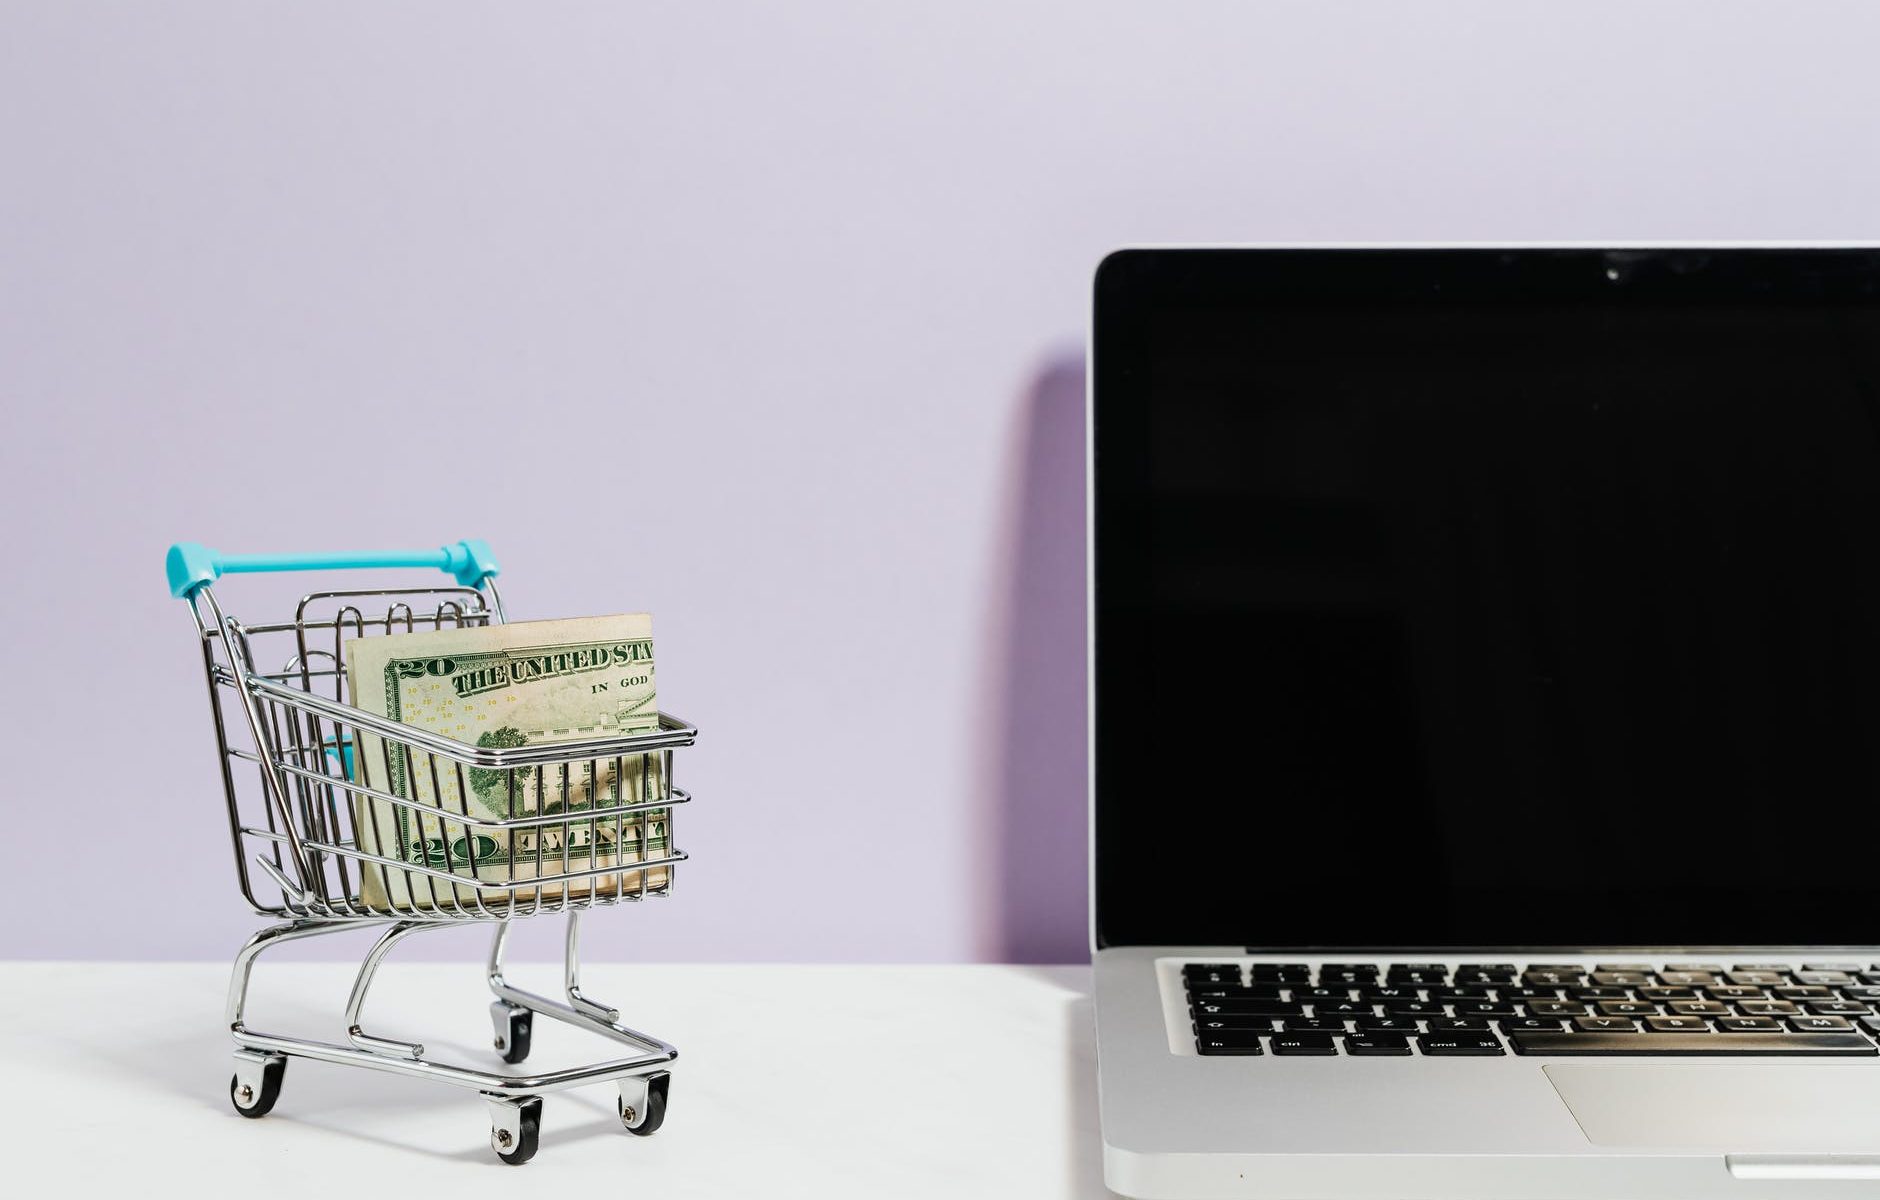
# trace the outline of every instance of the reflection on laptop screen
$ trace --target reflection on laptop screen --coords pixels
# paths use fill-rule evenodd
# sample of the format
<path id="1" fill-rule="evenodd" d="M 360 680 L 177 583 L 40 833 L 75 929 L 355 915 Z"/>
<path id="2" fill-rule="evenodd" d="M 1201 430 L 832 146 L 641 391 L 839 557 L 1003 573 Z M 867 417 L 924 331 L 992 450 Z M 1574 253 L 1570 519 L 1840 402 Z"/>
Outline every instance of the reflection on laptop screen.
<path id="1" fill-rule="evenodd" d="M 1880 259 L 1785 252 L 1619 256 L 1589 251 L 1498 258 L 1492 255 L 1202 253 L 1168 278 L 1131 279 L 1126 255 L 1099 289 L 1096 421 L 1098 638 L 1099 928 L 1102 941 L 1283 946 L 1728 945 L 1871 942 L 1880 877 Z"/>

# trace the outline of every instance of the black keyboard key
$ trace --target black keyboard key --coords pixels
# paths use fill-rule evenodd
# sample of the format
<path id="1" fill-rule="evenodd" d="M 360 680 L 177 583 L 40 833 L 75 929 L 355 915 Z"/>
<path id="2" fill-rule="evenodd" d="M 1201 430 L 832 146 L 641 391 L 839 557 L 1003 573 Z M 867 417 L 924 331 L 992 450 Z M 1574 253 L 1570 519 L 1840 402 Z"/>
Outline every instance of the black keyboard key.
<path id="1" fill-rule="evenodd" d="M 1257 999 L 1278 1001 L 1282 999 L 1284 994 L 1281 988 L 1274 986 L 1223 985 L 1203 984 L 1190 986 L 1187 990 L 1191 1000 L 1206 999 Z"/>
<path id="2" fill-rule="evenodd" d="M 1650 973 L 1654 970 L 1651 964 L 1645 963 L 1633 962 L 1629 963 L 1602 963 L 1596 964 L 1595 970 L 1605 972 L 1623 972 Z"/>
<path id="3" fill-rule="evenodd" d="M 1719 1017 L 1732 1015 L 1732 1011 L 1729 1005 L 1715 1001 L 1674 1001 L 1667 1006 L 1674 1015 L 1701 1017 Z"/>
<path id="4" fill-rule="evenodd" d="M 1716 1021 L 1716 1027 L 1720 1032 L 1732 1034 L 1769 1033 L 1782 1031 L 1783 1027 L 1775 1018 L 1748 1016 L 1720 1018 Z"/>
<path id="5" fill-rule="evenodd" d="M 1574 1032 L 1587 1033 L 1620 1033 L 1629 1034 L 1637 1031 L 1634 1022 L 1629 1018 L 1613 1016 L 1586 1016 L 1573 1019 Z"/>
<path id="6" fill-rule="evenodd" d="M 1354 1017 L 1374 1015 L 1374 1006 L 1369 1003 L 1356 1001 L 1341 1001 L 1337 1002 L 1314 1002 L 1313 1007 L 1314 1015 L 1320 1017 Z"/>
<path id="7" fill-rule="evenodd" d="M 1535 1017 L 1560 1018 L 1587 1015 L 1586 1005 L 1575 1002 L 1555 1000 L 1529 1000 L 1526 1005 L 1528 1012 Z"/>
<path id="8" fill-rule="evenodd" d="M 1788 982 L 1786 975 L 1781 971 L 1737 969 L 1727 973 L 1725 977 L 1730 985 L 1763 987 L 1783 985 Z"/>
<path id="9" fill-rule="evenodd" d="M 1497 989 L 1497 995 L 1505 999 L 1557 999 L 1563 995 L 1565 990 L 1563 987 L 1505 987 Z"/>
<path id="10" fill-rule="evenodd" d="M 1529 1017 L 1525 1018 L 1504 1019 L 1498 1022 L 1499 1029 L 1505 1034 L 1519 1031 L 1558 1031 L 1564 1028 L 1563 1020 Z"/>
<path id="11" fill-rule="evenodd" d="M 1658 1010 L 1656 1006 L 1648 1002 L 1623 1000 L 1602 1000 L 1596 1004 L 1601 1015 L 1615 1017 L 1641 1017 L 1655 1014 Z"/>
<path id="12" fill-rule="evenodd" d="M 1428 1028 L 1434 1032 L 1478 1031 L 1485 1032 L 1490 1028 L 1489 1019 L 1481 1017 L 1459 1017 L 1451 1018 L 1438 1017 L 1427 1020 Z"/>
<path id="13" fill-rule="evenodd" d="M 1684 971 L 1668 969 L 1658 974 L 1661 984 L 1668 987 L 1700 987 L 1715 983 L 1716 975 L 1721 973 L 1720 967 L 1717 972 L 1701 971 Z"/>
<path id="14" fill-rule="evenodd" d="M 1728 970 L 1723 964 L 1679 962 L 1666 964 L 1664 970 L 1668 972 L 1719 975 Z"/>
<path id="15" fill-rule="evenodd" d="M 1622 987 L 1598 986 L 1567 988 L 1569 998 L 1581 1001 L 1593 1001 L 1610 999 L 1621 1000 L 1630 998 L 1632 990 Z"/>
<path id="16" fill-rule="evenodd" d="M 1197 1037 L 1197 1049 L 1201 1055 L 1257 1055 L 1262 1053 L 1259 1036 L 1237 1032 L 1203 1033 Z"/>
<path id="17" fill-rule="evenodd" d="M 1855 1001 L 1830 1001 L 1807 1001 L 1805 1006 L 1810 1013 L 1824 1015 L 1853 1016 L 1869 1015 L 1874 1010 L 1867 1004 Z"/>
<path id="18" fill-rule="evenodd" d="M 1854 1028 L 1845 1017 L 1826 1015 L 1806 1015 L 1787 1018 L 1789 1026 L 1799 1032 L 1823 1032 L 1848 1031 Z"/>
<path id="19" fill-rule="evenodd" d="M 1386 1001 L 1383 1006 L 1388 1015 L 1412 1017 L 1440 1017 L 1445 1015 L 1444 1006 L 1437 1003 L 1409 1001 Z"/>
<path id="20" fill-rule="evenodd" d="M 1720 985 L 1705 989 L 1706 995 L 1715 1000 L 1736 1002 L 1734 1001 L 1761 999 L 1766 997 L 1767 993 L 1764 988 L 1751 986 L 1729 985 Z"/>
<path id="21" fill-rule="evenodd" d="M 1689 987 L 1647 987 L 1636 990 L 1639 999 L 1658 1004 L 1667 1003 L 1672 1001 L 1696 999 L 1695 990 Z"/>
<path id="22" fill-rule="evenodd" d="M 1429 1033 L 1418 1037 L 1418 1046 L 1423 1054 L 1434 1056 L 1487 1056 L 1504 1054 L 1504 1048 L 1499 1038 L 1487 1033 L 1452 1032 L 1448 1033 Z"/>
<path id="23" fill-rule="evenodd" d="M 1706 1021 L 1699 1016 L 1655 1016 L 1646 1018 L 1645 1023 L 1646 1031 L 1650 1033 L 1705 1033 L 1709 1031 Z"/>
<path id="24" fill-rule="evenodd" d="M 1803 1034 L 1790 1032 L 1721 1035 L 1708 1033 L 1637 1035 L 1585 1033 L 1524 1033 L 1509 1035 L 1516 1054 L 1549 1055 L 1797 1055 L 1875 1056 L 1876 1046 L 1856 1033 Z"/>
<path id="25" fill-rule="evenodd" d="M 1452 987 L 1430 988 L 1427 993 L 1429 999 L 1436 1002 L 1450 1003 L 1464 1001 L 1486 1000 L 1490 998 L 1490 990 L 1485 987 Z"/>
<path id="26" fill-rule="evenodd" d="M 1379 1033 L 1348 1037 L 1344 1043 L 1347 1054 L 1357 1056 L 1408 1056 L 1411 1051 L 1406 1037 L 1397 1034 Z"/>
<path id="27" fill-rule="evenodd" d="M 1820 985 L 1794 985 L 1772 988 L 1773 995 L 1779 998 L 1788 1000 L 1815 999 L 1833 999 L 1835 994 L 1832 988 Z"/>
<path id="28" fill-rule="evenodd" d="M 1335 1041 L 1331 1035 L 1323 1033 L 1282 1033 L 1274 1035 L 1270 1040 L 1273 1053 L 1277 1055 L 1333 1055 L 1337 1054 Z"/>
<path id="29" fill-rule="evenodd" d="M 1414 987 L 1376 986 L 1362 986 L 1356 989 L 1361 999 L 1383 1001 L 1394 1000 L 1415 1001 L 1422 999 L 1422 990 Z"/>
<path id="30" fill-rule="evenodd" d="M 1311 1002 L 1322 999 L 1329 1000 L 1348 1000 L 1352 998 L 1352 989 L 1348 987 L 1297 987 L 1291 989 L 1291 998 L 1298 1001 Z"/>
<path id="31" fill-rule="evenodd" d="M 1393 967 L 1387 976 L 1387 982 L 1398 985 L 1441 986 L 1447 982 L 1447 972 L 1440 968 L 1432 970 L 1418 969 L 1401 969 Z"/>
<path id="32" fill-rule="evenodd" d="M 1509 1002 L 1495 1001 L 1465 1001 L 1453 1005 L 1452 1010 L 1457 1017 L 1510 1018 L 1524 1015 L 1519 1006 Z"/>
<path id="33" fill-rule="evenodd" d="M 1191 1004 L 1191 1011 L 1196 1018 L 1233 1014 L 1270 1017 L 1283 1017 L 1303 1015 L 1303 1006 L 1292 1002 L 1257 999 L 1223 999 L 1219 1000 L 1199 1000 Z"/>
<path id="34" fill-rule="evenodd" d="M 1359 1029 L 1373 1035 L 1386 1034 L 1414 1034 L 1418 1032 L 1418 1023 L 1415 1019 L 1405 1018 L 1390 1018 L 1370 1017 L 1358 1019 L 1357 1024 Z"/>
<path id="35" fill-rule="evenodd" d="M 1346 1030 L 1345 1020 L 1338 1018 L 1318 1018 L 1294 1017 L 1285 1019 L 1284 1024 L 1285 1030 L 1289 1032 L 1320 1032 L 1334 1034 L 1343 1034 Z"/>
<path id="36" fill-rule="evenodd" d="M 1803 985 L 1842 986 L 1854 984 L 1856 982 L 1851 973 L 1835 970 L 1818 970 L 1807 969 L 1795 973 L 1793 977 L 1796 983 Z"/>
<path id="37" fill-rule="evenodd" d="M 1214 1016 L 1197 1019 L 1194 1023 L 1197 1032 L 1248 1031 L 1271 1032 L 1273 1027 L 1273 1019 L 1268 1017 L 1231 1014 Z"/>
<path id="38" fill-rule="evenodd" d="M 1243 981 L 1241 968 L 1234 964 L 1188 964 L 1183 967 L 1183 977 L 1192 983 L 1239 984 Z"/>
<path id="39" fill-rule="evenodd" d="M 1653 985 L 1653 975 L 1647 971 L 1627 970 L 1597 970 L 1591 976 L 1593 983 L 1600 986 L 1633 988 L 1631 987 L 1648 986 Z"/>
<path id="40" fill-rule="evenodd" d="M 1757 1001 L 1743 1001 L 1737 1006 L 1740 1013 L 1746 1016 L 1784 1016 L 1796 1013 L 1800 1011 L 1794 1003 L 1783 1000 L 1761 1000 Z"/>
<path id="41" fill-rule="evenodd" d="M 1577 969 L 1552 970 L 1532 968 L 1522 974 L 1522 981 L 1526 986 L 1537 987 L 1573 986 L 1584 982 L 1584 973 Z"/>

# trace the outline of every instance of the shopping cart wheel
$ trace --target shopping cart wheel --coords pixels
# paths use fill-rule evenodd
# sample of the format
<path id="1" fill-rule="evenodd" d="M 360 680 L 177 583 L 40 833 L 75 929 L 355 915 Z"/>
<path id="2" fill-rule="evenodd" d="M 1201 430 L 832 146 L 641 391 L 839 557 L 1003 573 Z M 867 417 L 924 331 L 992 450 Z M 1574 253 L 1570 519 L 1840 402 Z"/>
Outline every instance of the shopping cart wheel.
<path id="1" fill-rule="evenodd" d="M 617 1108 L 622 1124 L 629 1132 L 639 1136 L 650 1136 L 662 1126 L 666 1110 L 670 1083 L 670 1073 L 662 1071 L 639 1079 L 623 1080 Z"/>
<path id="2" fill-rule="evenodd" d="M 499 1000 L 490 1005 L 495 1030 L 494 1047 L 506 1063 L 519 1064 L 527 1058 L 531 1050 L 532 1032 L 532 1012 L 528 1009 Z"/>
<path id="3" fill-rule="evenodd" d="M 500 1159 L 512 1165 L 520 1165 L 530 1160 L 538 1149 L 542 1098 L 537 1096 L 523 1098 L 503 1105 L 505 1111 L 495 1117 L 492 1124 L 491 1144 Z"/>
<path id="4" fill-rule="evenodd" d="M 284 1077 L 286 1057 L 281 1055 L 262 1056 L 242 1053 L 237 1055 L 238 1067 L 230 1082 L 230 1098 L 235 1110 L 244 1117 L 259 1118 L 267 1115 L 278 1100 Z"/>

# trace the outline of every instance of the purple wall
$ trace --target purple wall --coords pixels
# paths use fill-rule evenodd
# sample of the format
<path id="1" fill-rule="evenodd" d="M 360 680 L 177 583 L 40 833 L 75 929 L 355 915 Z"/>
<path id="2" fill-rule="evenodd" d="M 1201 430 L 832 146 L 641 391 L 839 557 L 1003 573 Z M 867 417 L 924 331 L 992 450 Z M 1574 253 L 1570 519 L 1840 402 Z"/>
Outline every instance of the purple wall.
<path id="1" fill-rule="evenodd" d="M 1870 152 L 1880 79 L 1870 66 L 1880 9 L 1855 3 L 1135 3 L 1129 0 L 675 5 L 332 2 L 315 6 L 180 0 L 0 8 L 0 473 L 5 561 L 7 873 L 34 912 L 0 932 L 0 956 L 226 957 L 252 924 L 235 900 L 188 621 L 160 584 L 161 550 L 181 537 L 236 551 L 421 544 L 480 535 L 499 550 L 514 613 L 532 618 L 642 608 L 657 613 L 663 702 L 705 730 L 682 779 L 700 797 L 685 826 L 694 858 L 673 901 L 592 921 L 596 956 L 742 960 L 1070 959 L 1084 953 L 1079 372 L 1091 267 L 1116 244 L 1180 241 L 1880 236 L 1880 160 Z M 279 611 L 284 580 L 227 589 L 242 616 Z M 474 954 L 464 932 L 410 953 Z"/>

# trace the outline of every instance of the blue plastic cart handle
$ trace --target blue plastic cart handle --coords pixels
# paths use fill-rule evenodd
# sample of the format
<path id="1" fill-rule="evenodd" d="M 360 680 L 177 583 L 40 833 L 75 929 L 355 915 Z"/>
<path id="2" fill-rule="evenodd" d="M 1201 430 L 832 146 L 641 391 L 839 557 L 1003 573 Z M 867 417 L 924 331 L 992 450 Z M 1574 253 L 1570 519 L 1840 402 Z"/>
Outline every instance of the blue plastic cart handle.
<path id="1" fill-rule="evenodd" d="M 165 562 L 171 594 L 178 598 L 188 597 L 225 574 L 317 570 L 402 567 L 432 567 L 451 574 L 461 585 L 475 587 L 501 571 L 487 543 L 472 538 L 433 550 L 343 552 L 300 554 L 228 555 L 194 543 L 176 543 L 169 548 Z"/>

